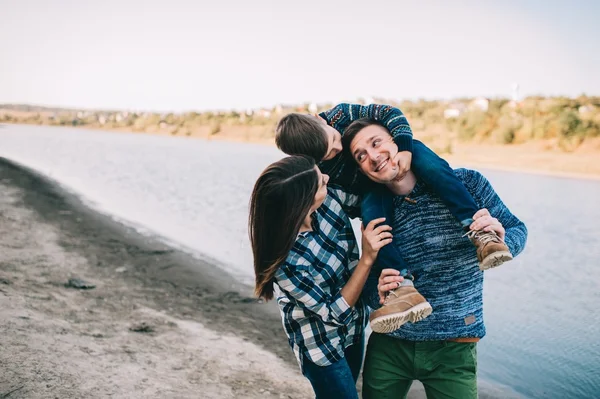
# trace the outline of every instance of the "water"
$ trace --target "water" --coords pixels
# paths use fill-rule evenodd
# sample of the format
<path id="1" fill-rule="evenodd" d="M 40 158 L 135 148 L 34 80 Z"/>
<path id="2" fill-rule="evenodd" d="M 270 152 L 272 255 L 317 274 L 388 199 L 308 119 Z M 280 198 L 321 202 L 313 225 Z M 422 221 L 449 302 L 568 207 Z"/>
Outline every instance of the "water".
<path id="1" fill-rule="evenodd" d="M 520 396 L 535 398 L 600 398 L 600 236 L 597 231 L 600 220 L 600 182 L 494 171 L 482 170 L 509 208 L 526 223 L 529 229 L 529 239 L 525 252 L 512 262 L 486 273 L 484 292 L 485 314 L 488 334 L 479 345 L 479 379 L 502 389 L 509 388 Z M 282 156 L 276 149 L 257 145 L 154 136 L 57 128 L 3 125 L 0 129 L 0 155 L 32 167 L 50 176 L 81 195 L 95 207 L 148 232 L 154 232 L 190 251 L 217 259 L 230 272 L 244 282 L 252 282 L 251 252 L 247 238 L 246 220 L 249 196 L 255 179 L 266 165 Z"/>

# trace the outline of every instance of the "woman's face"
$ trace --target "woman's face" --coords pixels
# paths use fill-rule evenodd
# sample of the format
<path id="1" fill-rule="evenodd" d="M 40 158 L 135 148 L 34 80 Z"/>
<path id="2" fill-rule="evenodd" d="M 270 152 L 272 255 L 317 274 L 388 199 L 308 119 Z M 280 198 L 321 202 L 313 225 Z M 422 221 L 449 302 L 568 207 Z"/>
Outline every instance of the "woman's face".
<path id="1" fill-rule="evenodd" d="M 317 172 L 319 185 L 316 194 L 315 194 L 313 206 L 311 208 L 311 213 L 320 207 L 323 203 L 327 195 L 327 184 L 329 180 L 329 176 L 321 173 L 320 169 L 315 165 L 315 169 Z"/>

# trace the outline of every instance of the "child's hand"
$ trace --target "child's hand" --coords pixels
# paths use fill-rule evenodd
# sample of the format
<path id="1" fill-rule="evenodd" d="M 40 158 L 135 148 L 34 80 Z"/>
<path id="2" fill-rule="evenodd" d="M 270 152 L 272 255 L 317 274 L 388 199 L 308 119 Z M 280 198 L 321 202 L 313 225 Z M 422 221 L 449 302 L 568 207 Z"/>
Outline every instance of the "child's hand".
<path id="1" fill-rule="evenodd" d="M 399 171 L 398 176 L 401 176 L 406 174 L 410 169 L 412 158 L 412 153 L 409 151 L 402 151 L 397 153 L 393 160 L 398 166 L 399 167 Z"/>

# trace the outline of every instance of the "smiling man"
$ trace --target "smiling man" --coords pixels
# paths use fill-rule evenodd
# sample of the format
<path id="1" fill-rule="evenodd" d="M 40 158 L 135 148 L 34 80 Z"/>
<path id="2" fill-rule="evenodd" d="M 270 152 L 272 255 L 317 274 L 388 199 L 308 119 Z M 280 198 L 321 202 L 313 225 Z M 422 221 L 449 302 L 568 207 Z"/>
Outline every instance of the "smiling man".
<path id="1" fill-rule="evenodd" d="M 483 273 L 478 263 L 477 251 L 447 208 L 425 183 L 421 181 L 410 171 L 401 174 L 392 161 L 398 150 L 387 129 L 374 120 L 360 119 L 348 127 L 342 139 L 343 147 L 356 162 L 361 172 L 374 182 L 381 183 L 392 193 L 393 215 L 393 242 L 389 244 L 398 248 L 414 277 L 414 286 L 431 304 L 434 313 L 418 323 L 406 323 L 387 334 L 372 333 L 369 341 L 364 369 L 363 397 L 367 399 L 376 398 L 405 397 L 413 380 L 420 380 L 424 385 L 428 398 L 477 398 L 476 369 L 476 344 L 485 334 L 482 299 Z M 483 239 L 487 244 L 506 244 L 515 257 L 523 250 L 527 236 L 526 226 L 508 210 L 484 176 L 475 170 L 458 169 L 453 172 L 465 185 L 480 209 L 474 216 L 473 229 L 485 235 Z M 373 269 L 363 292 L 364 298 L 369 306 L 376 310 L 371 317 L 383 317 L 388 310 L 402 305 L 402 298 L 396 295 L 403 280 L 396 269 Z M 387 306 L 379 308 L 384 299 Z"/>

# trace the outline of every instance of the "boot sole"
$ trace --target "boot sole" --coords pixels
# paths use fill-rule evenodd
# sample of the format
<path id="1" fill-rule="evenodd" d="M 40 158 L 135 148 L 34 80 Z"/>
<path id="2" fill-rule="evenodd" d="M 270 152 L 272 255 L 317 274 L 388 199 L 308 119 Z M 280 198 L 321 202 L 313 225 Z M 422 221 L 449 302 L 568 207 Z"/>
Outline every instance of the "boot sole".
<path id="1" fill-rule="evenodd" d="M 489 255 L 483 259 L 479 266 L 480 270 L 484 271 L 495 267 L 499 266 L 505 262 L 512 260 L 513 258 L 512 254 L 508 251 L 498 251 L 500 252 L 495 252 Z"/>
<path id="2" fill-rule="evenodd" d="M 423 302 L 403 312 L 384 315 L 371 320 L 371 329 L 377 333 L 387 333 L 395 331 L 408 321 L 415 323 L 424 319 L 432 313 L 432 306 L 427 302 Z"/>

